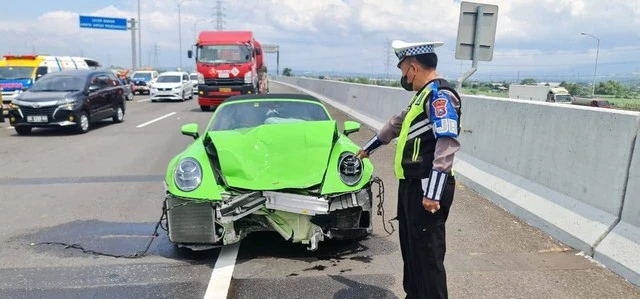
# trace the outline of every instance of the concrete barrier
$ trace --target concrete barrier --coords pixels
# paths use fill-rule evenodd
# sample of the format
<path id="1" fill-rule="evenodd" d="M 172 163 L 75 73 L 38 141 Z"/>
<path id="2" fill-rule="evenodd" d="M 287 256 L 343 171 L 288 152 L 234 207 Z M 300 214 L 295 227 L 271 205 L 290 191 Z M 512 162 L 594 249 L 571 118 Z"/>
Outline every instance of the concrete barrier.
<path id="1" fill-rule="evenodd" d="M 640 228 L 640 160 L 639 146 L 635 147 L 634 166 L 630 167 L 640 120 L 640 113 L 521 100 L 463 95 L 462 131 L 460 137 L 462 148 L 455 161 L 454 168 L 460 181 L 505 209 L 563 242 L 590 255 L 598 248 L 596 258 L 631 281 L 640 269 Z M 375 129 L 379 129 L 388 118 L 406 107 L 412 94 L 401 89 L 297 77 L 277 77 L 276 81 L 289 84 L 318 97 L 346 112 Z M 604 238 L 613 229 L 613 234 Z M 623 221 L 617 226 L 621 216 Z"/>
<path id="2" fill-rule="evenodd" d="M 628 183 L 620 221 L 615 227 L 604 239 L 596 249 L 594 257 L 595 258 L 635 284 L 640 285 L 640 138 L 636 138 L 634 152 L 630 167 Z"/>

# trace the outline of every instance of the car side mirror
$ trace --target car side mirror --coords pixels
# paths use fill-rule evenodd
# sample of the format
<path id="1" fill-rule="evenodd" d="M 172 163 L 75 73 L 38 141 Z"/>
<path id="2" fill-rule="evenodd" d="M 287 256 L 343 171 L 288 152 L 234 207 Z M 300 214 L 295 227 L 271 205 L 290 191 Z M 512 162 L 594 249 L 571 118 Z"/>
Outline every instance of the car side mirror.
<path id="1" fill-rule="evenodd" d="M 181 127 L 181 131 L 183 135 L 190 136 L 191 136 L 195 139 L 199 138 L 199 132 L 198 134 L 199 129 L 199 125 L 196 123 L 189 123 L 191 124 L 186 124 Z"/>
<path id="2" fill-rule="evenodd" d="M 344 124 L 344 129 L 343 134 L 348 135 L 352 133 L 358 132 L 360 129 L 360 123 L 353 121 L 345 121 Z"/>
<path id="3" fill-rule="evenodd" d="M 100 89 L 100 86 L 96 84 L 91 84 L 88 89 L 89 92 L 92 92 L 97 90 Z"/>
<path id="4" fill-rule="evenodd" d="M 189 60 L 190 59 L 193 57 L 193 51 L 192 50 L 188 50 L 187 52 Z"/>

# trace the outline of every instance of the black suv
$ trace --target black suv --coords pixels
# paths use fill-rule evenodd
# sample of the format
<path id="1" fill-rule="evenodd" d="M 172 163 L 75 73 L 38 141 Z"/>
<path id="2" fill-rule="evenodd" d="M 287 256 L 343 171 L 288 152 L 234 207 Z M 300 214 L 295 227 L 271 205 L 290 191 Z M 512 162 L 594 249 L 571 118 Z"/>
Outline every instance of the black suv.
<path id="1" fill-rule="evenodd" d="M 72 70 L 45 74 L 26 91 L 20 94 L 12 101 L 9 112 L 10 123 L 20 135 L 29 134 L 33 127 L 74 127 L 78 133 L 85 133 L 89 131 L 91 124 L 106 118 L 112 118 L 114 122 L 119 123 L 123 121 L 124 117 L 126 100 L 124 87 L 116 76 L 111 71 L 91 70 Z"/>

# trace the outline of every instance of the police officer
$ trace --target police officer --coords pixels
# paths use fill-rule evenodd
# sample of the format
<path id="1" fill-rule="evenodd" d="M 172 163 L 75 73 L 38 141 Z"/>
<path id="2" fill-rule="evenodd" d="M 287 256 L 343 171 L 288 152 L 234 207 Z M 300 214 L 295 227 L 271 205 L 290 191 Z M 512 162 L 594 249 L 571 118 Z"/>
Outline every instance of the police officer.
<path id="1" fill-rule="evenodd" d="M 388 144 L 393 138 L 398 138 L 394 162 L 395 174 L 399 180 L 398 203 L 397 207 L 401 250 L 404 263 L 403 286 L 408 298 L 448 298 L 448 294 L 444 261 L 446 248 L 445 235 L 445 225 L 453 200 L 455 188 L 455 180 L 452 168 L 455 153 L 459 150 L 460 145 L 457 138 L 460 127 L 460 96 L 450 84 L 436 73 L 437 59 L 434 48 L 441 46 L 442 42 L 409 43 L 395 40 L 392 44 L 395 53 L 399 60 L 397 67 L 401 70 L 401 85 L 406 91 L 416 91 L 407 108 L 391 118 L 375 136 L 359 151 L 358 156 L 367 157 L 382 145 Z"/>

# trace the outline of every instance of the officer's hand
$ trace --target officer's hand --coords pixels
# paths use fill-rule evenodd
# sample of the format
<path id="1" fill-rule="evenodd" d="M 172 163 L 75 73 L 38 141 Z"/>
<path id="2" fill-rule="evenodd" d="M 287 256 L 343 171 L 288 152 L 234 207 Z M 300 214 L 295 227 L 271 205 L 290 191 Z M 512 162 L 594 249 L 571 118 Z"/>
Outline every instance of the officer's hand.
<path id="1" fill-rule="evenodd" d="M 434 213 L 441 208 L 438 201 L 435 201 L 430 199 L 426 197 L 423 197 L 422 203 L 424 208 L 429 212 Z"/>
<path id="2" fill-rule="evenodd" d="M 358 154 L 357 152 L 356 156 L 361 159 L 366 158 L 370 157 L 369 156 L 366 152 L 363 151 L 363 149 L 359 149 Z"/>

